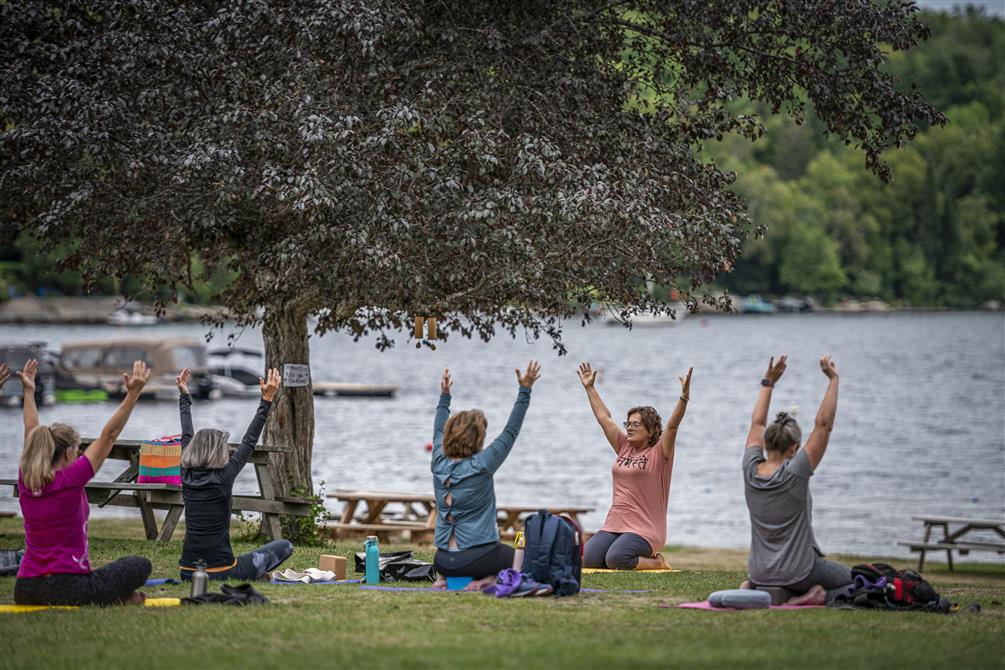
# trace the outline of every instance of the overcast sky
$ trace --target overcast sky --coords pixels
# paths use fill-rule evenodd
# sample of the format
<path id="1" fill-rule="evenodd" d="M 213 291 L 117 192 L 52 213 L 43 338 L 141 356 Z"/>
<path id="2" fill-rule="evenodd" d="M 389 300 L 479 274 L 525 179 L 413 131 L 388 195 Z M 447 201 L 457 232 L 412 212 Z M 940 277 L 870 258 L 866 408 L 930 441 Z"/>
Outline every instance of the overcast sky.
<path id="1" fill-rule="evenodd" d="M 978 6 L 984 8 L 986 14 L 1002 17 L 1005 17 L 1005 0 L 916 0 L 917 4 L 921 9 L 941 11 L 949 11 L 955 7 L 962 7 L 969 4 Z"/>

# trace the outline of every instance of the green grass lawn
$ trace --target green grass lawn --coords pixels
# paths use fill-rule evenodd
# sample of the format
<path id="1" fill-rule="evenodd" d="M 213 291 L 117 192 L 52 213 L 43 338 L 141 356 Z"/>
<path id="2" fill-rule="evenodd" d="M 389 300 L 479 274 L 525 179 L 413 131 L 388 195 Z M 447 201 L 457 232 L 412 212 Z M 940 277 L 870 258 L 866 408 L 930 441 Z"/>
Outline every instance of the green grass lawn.
<path id="1" fill-rule="evenodd" d="M 1005 566 L 967 563 L 951 574 L 936 562 L 925 572 L 944 596 L 961 603 L 979 602 L 983 609 L 979 614 L 938 615 L 925 613 L 832 610 L 724 612 L 678 610 L 677 603 L 703 599 L 710 591 L 737 586 L 744 574 L 744 552 L 672 548 L 666 555 L 682 573 L 647 575 L 625 573 L 584 576 L 584 586 L 613 592 L 564 598 L 501 600 L 477 594 L 363 591 L 354 586 L 287 586 L 255 584 L 272 602 L 262 607 L 101 608 L 0 615 L 0 668 L 158 668 L 162 667 L 387 668 L 463 667 L 566 668 L 768 667 L 773 668 L 1005 668 Z M 155 577 L 176 577 L 180 540 L 163 545 L 142 540 L 138 526 L 98 520 L 91 527 L 90 556 L 96 566 L 130 553 L 151 558 Z M 316 566 L 321 552 L 350 556 L 357 545 L 341 544 L 328 547 L 299 547 L 287 566 L 297 568 Z M 19 520 L 0 519 L 0 548 L 23 546 Z M 183 597 L 188 586 L 147 588 L 148 597 Z M 14 577 L 0 578 L 0 602 L 12 603 Z M 430 548 L 421 548 L 417 557 L 431 560 Z M 248 551 L 253 545 L 236 542 L 235 551 Z M 649 589 L 648 593 L 617 593 L 633 589 Z"/>

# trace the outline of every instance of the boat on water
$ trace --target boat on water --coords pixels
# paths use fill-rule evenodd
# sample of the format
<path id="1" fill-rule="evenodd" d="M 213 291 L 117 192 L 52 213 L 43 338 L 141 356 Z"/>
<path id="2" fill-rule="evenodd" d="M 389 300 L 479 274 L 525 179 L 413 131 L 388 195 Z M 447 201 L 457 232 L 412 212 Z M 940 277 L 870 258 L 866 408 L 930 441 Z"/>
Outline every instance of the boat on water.
<path id="1" fill-rule="evenodd" d="M 61 373 L 56 379 L 56 390 L 91 391 L 104 391 L 111 400 L 121 398 L 125 392 L 122 382 L 122 373 L 130 369 L 134 361 L 143 360 L 152 369 L 152 375 L 141 395 L 141 400 L 162 399 L 177 399 L 175 378 L 184 367 L 191 369 L 192 377 L 189 387 L 193 397 L 200 399 L 214 399 L 220 395 L 214 386 L 207 367 L 205 346 L 201 341 L 189 338 L 165 337 L 161 338 L 129 338 L 68 343 L 64 344 L 59 356 L 58 367 Z M 68 400 L 82 401 L 68 395 Z M 86 399 L 87 395 L 76 394 Z"/>
<path id="2" fill-rule="evenodd" d="M 686 305 L 682 302 L 676 302 L 669 305 L 674 311 L 674 315 L 646 313 L 636 314 L 630 318 L 633 327 L 648 327 L 652 326 L 661 327 L 668 327 L 677 325 L 688 317 L 690 313 Z M 604 320 L 607 325 L 619 325 L 623 326 L 625 321 L 619 316 L 617 308 L 613 308 L 605 313 Z"/>
<path id="3" fill-rule="evenodd" d="M 255 370 L 265 368 L 261 362 L 263 354 L 256 350 L 234 347 L 222 349 L 216 349 L 209 352 L 210 359 L 209 370 L 214 386 L 226 397 L 257 397 L 260 393 L 258 381 L 261 374 Z M 313 395 L 324 397 L 367 397 L 392 398 L 397 392 L 400 386 L 389 384 L 368 384 L 313 381 L 312 386 Z"/>
<path id="4" fill-rule="evenodd" d="M 150 326 L 155 325 L 159 322 L 156 316 L 134 311 L 119 310 L 110 315 L 106 320 L 109 325 L 122 326 Z"/>
<path id="5" fill-rule="evenodd" d="M 776 309 L 775 305 L 764 300 L 762 296 L 758 294 L 752 294 L 743 299 L 740 305 L 742 312 L 746 314 L 767 314 L 774 313 Z"/>
<path id="6" fill-rule="evenodd" d="M 47 406 L 56 403 L 56 387 L 55 383 L 56 365 L 55 356 L 45 348 L 45 342 L 30 342 L 0 347 L 0 362 L 6 363 L 11 371 L 11 376 L 0 390 L 0 405 L 18 407 L 22 405 L 24 390 L 19 378 L 13 373 L 22 369 L 27 361 L 32 358 L 38 360 L 38 368 L 36 375 L 35 401 L 37 406 Z"/>

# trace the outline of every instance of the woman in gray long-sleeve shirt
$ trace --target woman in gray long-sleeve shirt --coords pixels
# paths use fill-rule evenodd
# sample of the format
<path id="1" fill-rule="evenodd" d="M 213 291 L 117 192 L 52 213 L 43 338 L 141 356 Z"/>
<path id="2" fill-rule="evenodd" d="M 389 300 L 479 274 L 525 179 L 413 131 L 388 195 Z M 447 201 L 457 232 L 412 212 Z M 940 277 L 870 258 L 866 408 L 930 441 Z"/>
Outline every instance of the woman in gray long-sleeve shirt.
<path id="1" fill-rule="evenodd" d="M 441 393 L 435 416 L 431 468 L 436 499 L 435 554 L 434 563 L 440 577 L 433 588 L 446 588 L 445 577 L 464 576 L 474 578 L 467 588 L 472 590 L 493 584 L 499 570 L 512 567 L 514 548 L 500 542 L 496 519 L 496 505 L 493 476 L 509 454 L 519 433 L 530 400 L 531 388 L 539 376 L 540 367 L 536 361 L 531 361 L 525 374 L 516 369 L 519 391 L 508 421 L 501 434 L 483 450 L 486 427 L 485 415 L 479 410 L 466 410 L 450 415 L 451 387 L 453 383 L 448 370 L 444 370 L 441 380 Z"/>
<path id="2" fill-rule="evenodd" d="M 817 414 L 813 431 L 807 440 L 804 449 L 800 450 L 801 431 L 794 417 L 782 411 L 771 425 L 767 427 L 767 416 L 773 388 L 785 370 L 787 358 L 783 354 L 776 364 L 773 357 L 762 381 L 745 447 L 743 462 L 745 494 L 751 522 L 751 544 L 748 562 L 749 581 L 743 587 L 780 587 L 791 597 L 788 604 L 821 604 L 852 580 L 850 568 L 825 559 L 815 540 L 812 527 L 812 501 L 809 490 L 809 480 L 825 453 L 836 415 L 839 377 L 834 363 L 827 354 L 820 359 L 820 366 L 829 383 Z"/>

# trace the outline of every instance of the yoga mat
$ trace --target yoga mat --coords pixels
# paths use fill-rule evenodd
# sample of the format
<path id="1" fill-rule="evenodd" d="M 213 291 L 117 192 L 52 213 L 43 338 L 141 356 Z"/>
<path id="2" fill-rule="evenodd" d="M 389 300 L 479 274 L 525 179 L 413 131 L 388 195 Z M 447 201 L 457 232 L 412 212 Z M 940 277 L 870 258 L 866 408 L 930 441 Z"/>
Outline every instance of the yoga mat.
<path id="1" fill-rule="evenodd" d="M 292 581 L 272 580 L 272 584 L 296 586 L 317 585 L 335 585 L 358 584 L 362 581 L 359 579 L 349 579 L 345 580 L 340 580 L 320 581 L 307 583 L 296 581 Z"/>
<path id="2" fill-rule="evenodd" d="M 438 590 L 431 587 L 401 587 L 395 586 L 367 585 L 363 584 L 359 588 L 363 590 L 394 591 L 427 591 L 432 592 L 463 593 L 480 593 L 480 591 L 450 591 L 446 589 Z"/>
<path id="3" fill-rule="evenodd" d="M 660 573 L 677 573 L 682 571 L 677 569 L 669 568 L 650 570 L 618 570 L 603 568 L 584 568 L 581 569 L 583 574 L 610 573 L 645 573 L 649 574 Z"/>
<path id="4" fill-rule="evenodd" d="M 431 587 L 403 587 L 372 585 L 362 585 L 358 588 L 365 590 L 396 591 L 425 591 L 437 593 L 481 593 L 477 590 L 469 591 L 453 591 L 446 589 L 434 589 Z M 616 590 L 594 589 L 581 588 L 580 593 L 646 593 L 651 592 L 647 589 L 633 590 Z"/>
<path id="5" fill-rule="evenodd" d="M 692 609 L 697 609 L 711 611 L 727 612 L 740 611 L 755 611 L 757 609 L 745 610 L 734 608 L 714 607 L 706 601 L 701 602 L 685 603 L 678 605 L 679 608 Z M 770 610 L 797 610 L 819 608 L 825 607 L 821 605 L 771 605 Z"/>
<path id="6" fill-rule="evenodd" d="M 50 609 L 73 610 L 80 608 L 77 606 L 56 606 L 14 605 L 0 605 L 0 613 L 8 614 L 11 613 L 27 613 Z M 176 598 L 147 598 L 144 604 L 145 607 L 171 607 L 180 605 L 180 599 Z"/>
<path id="7" fill-rule="evenodd" d="M 172 578 L 156 578 L 154 579 L 150 579 L 145 582 L 145 586 L 149 587 L 154 586 L 165 585 L 177 585 L 181 583 L 179 581 Z"/>

